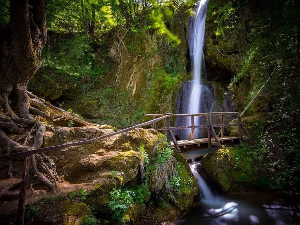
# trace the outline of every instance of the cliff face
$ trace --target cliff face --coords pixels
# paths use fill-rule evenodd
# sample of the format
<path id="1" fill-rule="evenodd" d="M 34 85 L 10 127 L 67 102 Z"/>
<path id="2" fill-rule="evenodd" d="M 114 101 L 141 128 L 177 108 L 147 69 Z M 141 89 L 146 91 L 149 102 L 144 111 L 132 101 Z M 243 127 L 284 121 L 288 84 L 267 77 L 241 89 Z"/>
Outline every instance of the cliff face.
<path id="1" fill-rule="evenodd" d="M 111 124 L 119 127 L 123 127 L 141 120 L 143 113 L 155 113 L 176 112 L 175 99 L 177 94 L 181 89 L 182 81 L 190 79 L 187 69 L 189 62 L 188 46 L 187 42 L 188 20 L 189 16 L 187 7 L 183 6 L 174 12 L 173 19 L 167 23 L 168 28 L 182 41 L 179 45 L 174 45 L 165 38 L 157 34 L 153 30 L 144 28 L 138 29 L 116 28 L 100 36 L 97 43 L 87 49 L 76 47 L 77 45 L 86 46 L 86 40 L 79 35 L 49 33 L 48 47 L 44 52 L 44 66 L 40 72 L 30 83 L 30 89 L 37 94 L 66 109 L 70 109 L 88 119 L 94 122 Z M 82 67 L 88 67 L 84 61 L 88 53 L 78 54 L 79 49 L 90 51 L 93 59 L 88 70 L 83 71 Z M 82 61 L 74 59 L 78 56 L 83 57 Z M 59 58 L 62 53 L 64 57 Z M 74 48 L 78 48 L 77 53 Z M 82 64 L 79 69 L 78 64 Z"/>

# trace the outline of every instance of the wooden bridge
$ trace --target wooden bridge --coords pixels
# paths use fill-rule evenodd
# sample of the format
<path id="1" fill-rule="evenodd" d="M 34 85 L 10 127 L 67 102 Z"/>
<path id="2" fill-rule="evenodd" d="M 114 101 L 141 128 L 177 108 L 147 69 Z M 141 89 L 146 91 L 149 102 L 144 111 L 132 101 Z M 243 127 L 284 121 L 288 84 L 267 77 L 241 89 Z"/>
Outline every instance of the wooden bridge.
<path id="1" fill-rule="evenodd" d="M 46 152 L 62 150 L 71 147 L 86 144 L 90 144 L 96 141 L 120 134 L 139 128 L 148 126 L 152 124 L 153 128 L 157 130 L 162 130 L 166 131 L 168 139 L 173 142 L 172 146 L 179 151 L 181 146 L 185 147 L 189 145 L 195 145 L 199 146 L 202 144 L 207 144 L 208 149 L 212 146 L 221 146 L 221 143 L 225 141 L 233 141 L 237 139 L 242 142 L 243 138 L 243 134 L 250 139 L 249 135 L 243 126 L 241 118 L 238 112 L 212 112 L 210 113 L 188 114 L 174 114 L 170 113 L 162 114 L 147 114 L 144 116 L 150 116 L 154 118 L 149 121 L 139 124 L 105 135 L 86 140 L 63 144 L 55 146 L 41 148 L 28 151 L 24 152 L 18 152 L 4 155 L 0 155 L 0 161 L 11 161 L 16 159 L 30 156 L 34 154 L 44 153 Z M 190 117 L 191 121 L 191 125 L 171 126 L 170 120 L 174 117 Z M 175 129 L 176 131 L 181 129 L 191 129 L 188 140 L 181 140 L 177 141 L 174 134 Z M 231 126 L 238 126 L 238 137 L 224 136 L 224 128 Z M 207 138 L 195 139 L 195 129 L 207 129 Z M 202 117 L 206 118 L 206 123 L 199 125 L 195 125 L 195 117 Z M 229 116 L 233 116 L 237 117 L 237 123 L 230 123 L 230 121 L 227 117 Z M 221 128 L 217 136 L 214 128 Z M 165 125 L 163 127 L 159 127 L 160 123 Z M 219 123 L 214 122 L 219 120 Z"/>
<path id="2" fill-rule="evenodd" d="M 195 146 L 199 147 L 210 148 L 213 146 L 221 146 L 221 143 L 231 141 L 229 142 L 234 142 L 234 140 L 239 140 L 239 142 L 246 139 L 250 139 L 250 136 L 245 129 L 242 123 L 242 120 L 238 112 L 212 112 L 210 113 L 186 114 L 174 114 L 170 113 L 162 114 L 146 114 L 146 116 L 153 117 L 153 121 L 158 117 L 166 116 L 163 126 L 156 121 L 153 122 L 152 125 L 154 129 L 162 131 L 166 131 L 168 139 L 172 141 L 171 146 L 180 151 L 180 147 L 186 148 L 188 146 Z M 184 129 L 189 129 L 190 131 L 189 135 L 187 140 L 177 140 L 174 134 L 177 130 L 181 130 Z M 236 126 L 238 127 L 238 136 L 225 136 L 225 127 Z M 175 125 L 171 126 L 171 119 L 174 123 L 178 117 L 187 117 L 185 121 L 188 121 L 190 118 L 190 125 Z M 195 138 L 195 130 L 197 129 L 207 136 L 203 138 Z M 195 124 L 195 117 L 197 117 L 201 120 L 201 124 Z M 237 123 L 230 123 L 231 118 L 237 118 Z M 218 134 L 216 133 L 216 129 L 218 129 Z"/>

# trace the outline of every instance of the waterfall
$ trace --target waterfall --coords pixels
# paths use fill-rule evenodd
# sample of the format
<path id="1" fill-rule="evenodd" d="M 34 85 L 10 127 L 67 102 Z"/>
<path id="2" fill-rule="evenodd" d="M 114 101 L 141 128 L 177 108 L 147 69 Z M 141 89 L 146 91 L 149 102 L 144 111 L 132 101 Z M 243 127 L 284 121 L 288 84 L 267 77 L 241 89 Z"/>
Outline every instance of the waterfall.
<path id="1" fill-rule="evenodd" d="M 201 176 L 197 171 L 197 164 L 195 163 L 191 164 L 190 163 L 190 168 L 197 181 L 198 186 L 200 190 L 201 190 L 203 195 L 203 199 L 207 201 L 210 201 L 214 199 L 214 197 L 208 186 L 204 180 Z"/>
<path id="2" fill-rule="evenodd" d="M 203 100 L 203 96 L 204 90 L 201 77 L 202 71 L 203 60 L 204 60 L 203 54 L 203 50 L 205 29 L 205 22 L 207 7 L 208 0 L 200 0 L 197 4 L 194 17 L 190 23 L 189 36 L 190 57 L 192 61 L 192 66 L 193 78 L 191 91 L 189 99 L 188 108 L 188 113 L 193 114 L 202 112 L 201 107 L 201 101 Z M 199 117 L 195 117 L 195 124 L 200 124 Z M 186 131 L 189 132 L 189 130 Z"/>

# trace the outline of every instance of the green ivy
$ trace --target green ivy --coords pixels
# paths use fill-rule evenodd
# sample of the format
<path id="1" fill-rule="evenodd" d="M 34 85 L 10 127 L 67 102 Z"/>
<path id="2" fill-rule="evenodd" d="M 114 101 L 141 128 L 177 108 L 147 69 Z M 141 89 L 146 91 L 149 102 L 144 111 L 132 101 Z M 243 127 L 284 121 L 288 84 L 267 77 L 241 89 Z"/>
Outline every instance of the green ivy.
<path id="1" fill-rule="evenodd" d="M 97 218 L 96 219 L 94 215 L 85 215 L 83 219 L 80 224 L 81 225 L 99 225 L 100 223 L 100 222 Z"/>
<path id="2" fill-rule="evenodd" d="M 81 189 L 78 191 L 73 191 L 69 192 L 67 196 L 69 197 L 67 198 L 73 199 L 71 198 L 76 198 L 82 201 L 86 199 L 86 196 L 90 195 L 89 194 L 89 192 L 85 189 Z"/>

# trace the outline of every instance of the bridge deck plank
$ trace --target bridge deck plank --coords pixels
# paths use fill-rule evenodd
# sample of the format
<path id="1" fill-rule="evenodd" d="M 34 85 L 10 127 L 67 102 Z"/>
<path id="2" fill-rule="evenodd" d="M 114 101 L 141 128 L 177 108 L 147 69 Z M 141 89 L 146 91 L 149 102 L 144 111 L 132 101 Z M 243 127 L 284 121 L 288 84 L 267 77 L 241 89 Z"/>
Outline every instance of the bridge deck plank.
<path id="1" fill-rule="evenodd" d="M 208 144 L 208 138 L 199 138 L 201 139 L 187 140 L 181 140 L 177 141 L 179 147 L 181 147 L 186 148 L 187 146 L 194 145 L 200 146 L 202 144 Z M 218 137 L 219 141 L 222 143 L 226 141 L 230 141 L 232 142 L 239 139 L 239 137 L 223 136 L 225 137 Z M 216 146 L 218 146 L 218 144 L 212 136 L 211 141 L 211 145 Z M 171 147 L 174 147 L 174 145 L 172 141 L 171 143 Z"/>

